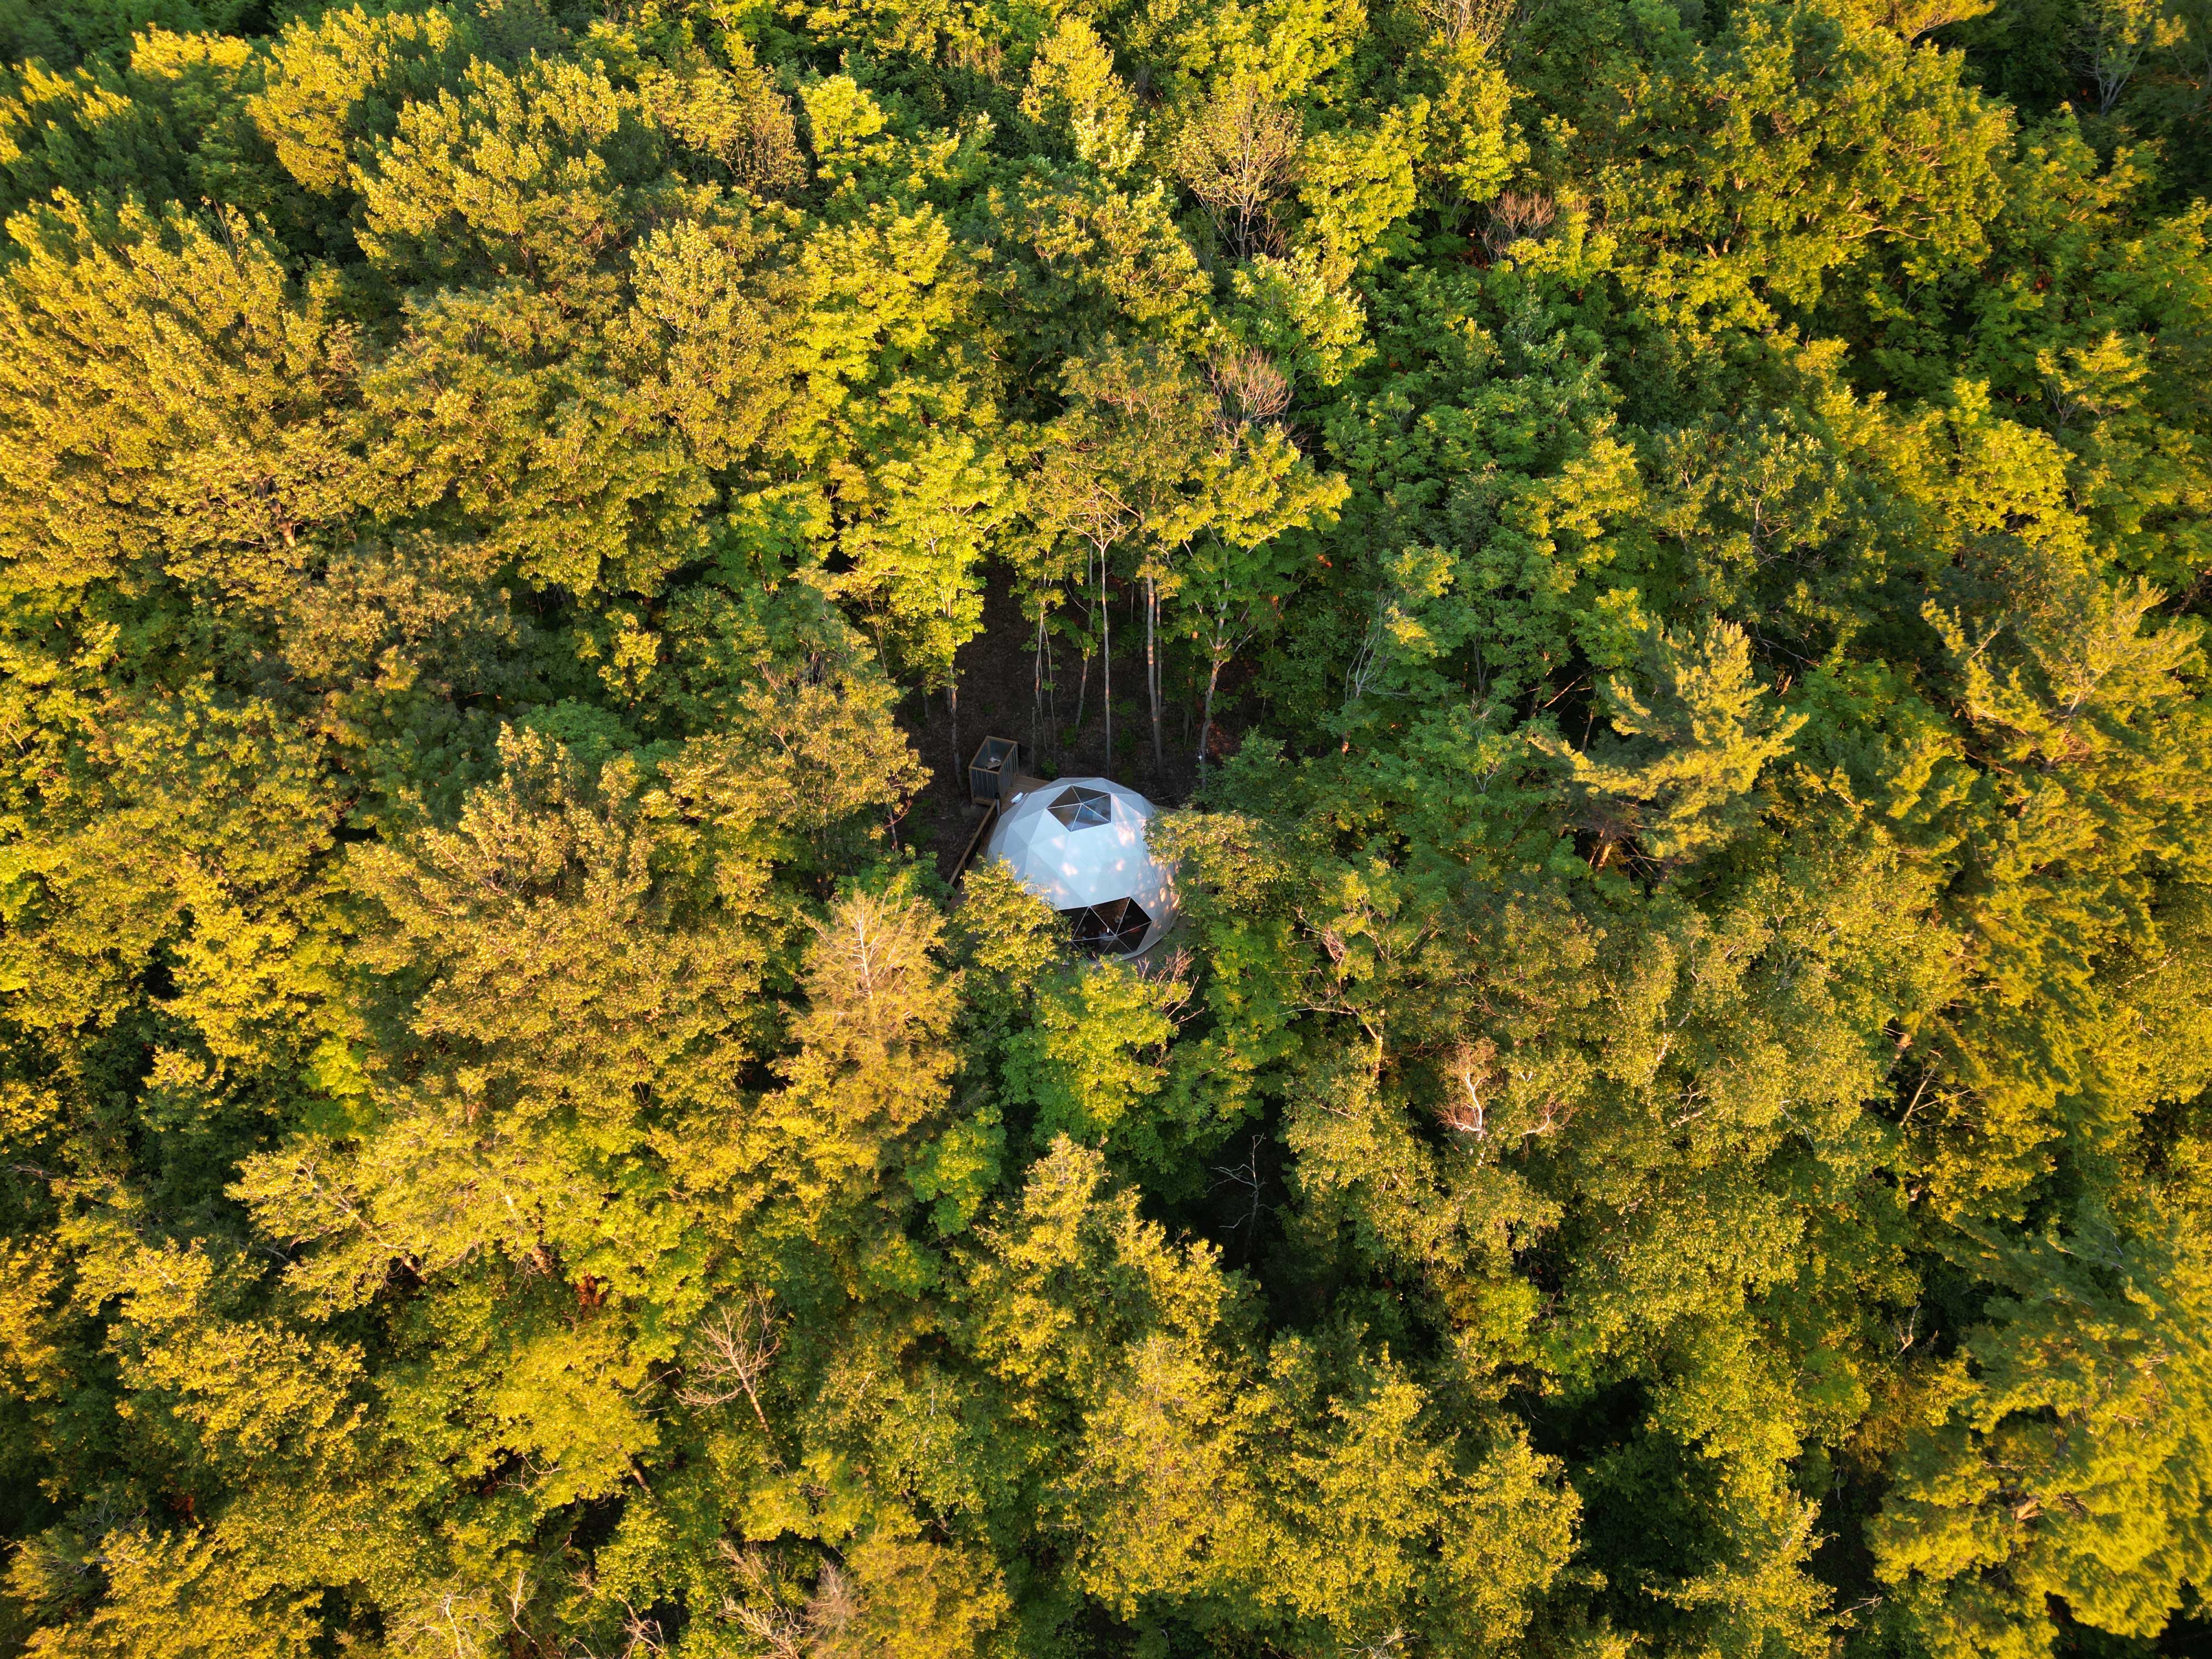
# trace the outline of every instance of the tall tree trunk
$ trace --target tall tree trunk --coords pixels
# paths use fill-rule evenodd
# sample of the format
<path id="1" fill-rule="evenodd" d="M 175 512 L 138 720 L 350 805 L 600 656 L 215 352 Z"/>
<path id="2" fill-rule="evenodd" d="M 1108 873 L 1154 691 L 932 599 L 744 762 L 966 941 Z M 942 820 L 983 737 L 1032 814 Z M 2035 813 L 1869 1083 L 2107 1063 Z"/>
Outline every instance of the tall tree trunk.
<path id="1" fill-rule="evenodd" d="M 1212 715 L 1218 678 L 1224 660 L 1218 649 L 1212 653 L 1212 660 L 1204 700 L 1204 709 L 1196 750 L 1195 766 L 1197 773 L 1202 775 L 1209 741 Z"/>
<path id="2" fill-rule="evenodd" d="M 1057 709 L 1057 672 L 1056 659 L 1048 629 L 1044 634 L 1045 687 L 1048 726 L 1055 774 L 1059 770 L 1062 757 L 1061 738 Z"/>
<path id="3" fill-rule="evenodd" d="M 1156 786 L 1164 790 L 1166 781 L 1164 743 L 1162 732 L 1160 687 L 1157 635 L 1158 603 L 1156 579 L 1148 575 L 1146 580 L 1146 641 L 1147 681 Z"/>
<path id="4" fill-rule="evenodd" d="M 1033 653 L 1033 692 L 1030 749 L 1033 763 L 1042 757 L 1041 740 L 1045 699 L 1044 677 L 1045 611 L 1040 603 Z"/>
<path id="5" fill-rule="evenodd" d="M 951 742 L 955 777 L 963 795 L 969 793 L 969 781 L 965 775 L 967 758 L 962 751 L 958 703 L 959 672 L 956 633 L 955 642 L 945 665 L 947 676 L 946 690 Z M 952 622 L 956 601 L 948 598 L 944 614 L 949 624 Z"/>
<path id="6" fill-rule="evenodd" d="M 1103 714 L 1105 756 L 1101 774 L 1111 775 L 1114 751 L 1113 738 L 1110 666 L 1110 603 L 1107 587 L 1107 558 L 1103 549 L 1100 554 L 1099 611 L 1102 624 L 1101 664 L 1102 671 L 1102 706 Z"/>
<path id="7" fill-rule="evenodd" d="M 1087 707 L 1087 685 L 1091 652 L 1086 622 L 1083 642 L 1081 670 L 1079 686 L 1079 702 L 1074 725 L 1076 744 L 1081 743 Z M 1081 583 L 1087 620 L 1095 619 L 1097 612 L 1089 598 L 1091 568 L 1088 555 Z"/>

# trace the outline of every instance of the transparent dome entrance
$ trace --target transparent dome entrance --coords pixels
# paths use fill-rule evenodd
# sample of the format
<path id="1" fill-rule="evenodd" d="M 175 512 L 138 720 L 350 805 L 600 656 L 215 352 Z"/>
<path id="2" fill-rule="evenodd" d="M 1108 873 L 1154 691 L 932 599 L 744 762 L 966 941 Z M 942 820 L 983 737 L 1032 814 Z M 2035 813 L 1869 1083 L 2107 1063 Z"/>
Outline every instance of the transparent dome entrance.
<path id="1" fill-rule="evenodd" d="M 1134 900 L 1125 898 L 1060 912 L 1072 924 L 1076 946 L 1092 954 L 1124 955 L 1133 951 L 1140 946 L 1152 920 Z"/>

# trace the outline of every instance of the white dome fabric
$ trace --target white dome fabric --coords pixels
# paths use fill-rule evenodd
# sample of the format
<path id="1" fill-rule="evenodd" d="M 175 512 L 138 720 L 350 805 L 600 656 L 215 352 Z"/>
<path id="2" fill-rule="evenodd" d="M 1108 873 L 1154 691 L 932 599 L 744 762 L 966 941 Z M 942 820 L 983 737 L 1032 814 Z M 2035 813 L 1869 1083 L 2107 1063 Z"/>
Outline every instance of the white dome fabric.
<path id="1" fill-rule="evenodd" d="M 1005 863 L 1024 886 L 1061 913 L 1093 911 L 1096 922 L 1077 918 L 1079 938 L 1091 936 L 1110 955 L 1135 955 L 1150 949 L 1172 926 L 1177 915 L 1173 871 L 1149 856 L 1145 826 L 1158 809 L 1143 796 L 1103 777 L 1073 777 L 1040 785 L 1016 795 L 1007 803 L 987 843 L 987 854 Z M 1137 938 L 1125 900 L 1140 909 L 1144 932 Z"/>

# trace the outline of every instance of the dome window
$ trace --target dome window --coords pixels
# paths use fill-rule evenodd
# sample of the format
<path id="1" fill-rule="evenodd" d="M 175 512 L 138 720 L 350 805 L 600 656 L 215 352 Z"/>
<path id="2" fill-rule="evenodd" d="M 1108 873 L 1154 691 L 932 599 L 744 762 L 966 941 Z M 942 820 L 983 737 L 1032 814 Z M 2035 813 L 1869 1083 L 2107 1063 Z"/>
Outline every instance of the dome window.
<path id="1" fill-rule="evenodd" d="M 1048 811 L 1065 829 L 1071 830 L 1104 826 L 1110 822 L 1110 797 L 1099 790 L 1073 787 L 1064 790 L 1051 804 Z"/>

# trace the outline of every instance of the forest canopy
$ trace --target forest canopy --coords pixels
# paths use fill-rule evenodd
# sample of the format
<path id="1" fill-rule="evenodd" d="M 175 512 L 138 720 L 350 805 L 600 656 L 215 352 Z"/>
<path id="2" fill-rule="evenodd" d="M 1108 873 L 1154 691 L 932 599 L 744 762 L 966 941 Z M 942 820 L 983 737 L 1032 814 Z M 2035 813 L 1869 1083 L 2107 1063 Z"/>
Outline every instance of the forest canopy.
<path id="1" fill-rule="evenodd" d="M 2152 1659 L 2212 1629 L 2212 5 L 2180 0 L 0 0 L 0 1651 L 64 1659 Z M 1041 776 L 1109 775 L 1158 801 L 1182 920 L 1141 962 L 1091 956 L 999 866 L 957 872 L 968 750 L 990 732 Z"/>

